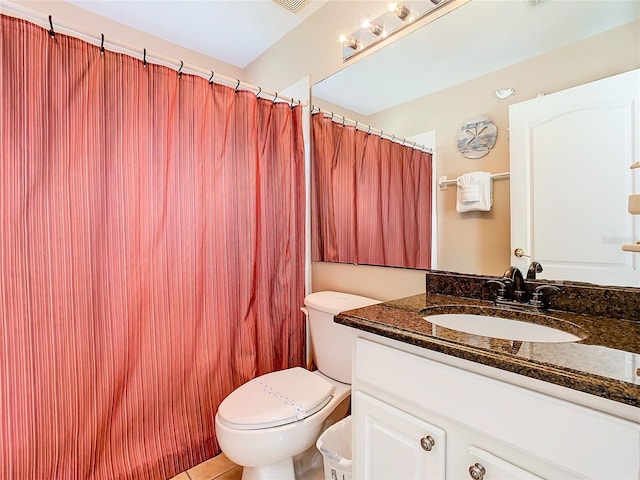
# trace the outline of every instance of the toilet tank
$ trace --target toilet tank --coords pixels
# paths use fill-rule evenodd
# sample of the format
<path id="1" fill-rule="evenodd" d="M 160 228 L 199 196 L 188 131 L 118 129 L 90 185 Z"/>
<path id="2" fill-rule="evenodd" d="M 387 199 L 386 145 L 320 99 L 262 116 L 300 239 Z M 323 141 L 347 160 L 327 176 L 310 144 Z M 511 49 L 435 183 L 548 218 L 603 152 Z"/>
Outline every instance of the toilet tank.
<path id="1" fill-rule="evenodd" d="M 380 301 L 365 297 L 345 293 L 330 291 L 323 291 L 310 294 L 305 298 L 305 305 L 308 311 L 310 335 L 313 352 L 312 353 L 318 370 L 328 377 L 341 382 L 351 384 L 352 341 L 355 335 L 352 328 L 334 322 L 334 316 L 341 312 L 380 303 Z"/>

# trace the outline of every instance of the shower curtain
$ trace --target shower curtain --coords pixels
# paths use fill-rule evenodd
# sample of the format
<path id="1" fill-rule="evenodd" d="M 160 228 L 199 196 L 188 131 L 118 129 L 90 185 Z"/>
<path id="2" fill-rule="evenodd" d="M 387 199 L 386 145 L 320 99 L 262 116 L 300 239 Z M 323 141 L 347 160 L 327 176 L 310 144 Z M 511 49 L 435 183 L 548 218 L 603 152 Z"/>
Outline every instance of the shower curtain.
<path id="1" fill-rule="evenodd" d="M 322 114 L 314 114 L 312 121 L 313 148 L 312 153 L 313 177 L 312 200 L 312 259 L 318 261 L 426 269 L 431 266 L 432 155 L 428 153 L 390 141 L 351 126 L 336 122 Z"/>
<path id="2" fill-rule="evenodd" d="M 161 66 L 100 49 L 78 39 L 49 32 L 29 22 L 1 16 L 0 77 L 1 102 L 0 227 L 0 479 L 165 479 L 218 453 L 213 419 L 220 401 L 237 386 L 262 373 L 304 364 L 304 318 L 299 310 L 304 298 L 304 166 L 300 108 L 264 99 Z"/>

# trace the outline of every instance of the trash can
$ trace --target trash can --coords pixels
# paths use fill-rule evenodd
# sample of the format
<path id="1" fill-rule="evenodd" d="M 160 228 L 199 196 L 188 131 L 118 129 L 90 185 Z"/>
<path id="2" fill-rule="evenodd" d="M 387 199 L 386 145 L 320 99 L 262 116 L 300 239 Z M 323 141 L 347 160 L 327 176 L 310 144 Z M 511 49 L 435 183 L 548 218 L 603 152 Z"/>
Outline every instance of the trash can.
<path id="1" fill-rule="evenodd" d="M 317 440 L 316 446 L 323 456 L 324 472 L 324 480 L 351 480 L 352 457 L 351 440 L 351 416 L 347 416 L 327 429 Z"/>

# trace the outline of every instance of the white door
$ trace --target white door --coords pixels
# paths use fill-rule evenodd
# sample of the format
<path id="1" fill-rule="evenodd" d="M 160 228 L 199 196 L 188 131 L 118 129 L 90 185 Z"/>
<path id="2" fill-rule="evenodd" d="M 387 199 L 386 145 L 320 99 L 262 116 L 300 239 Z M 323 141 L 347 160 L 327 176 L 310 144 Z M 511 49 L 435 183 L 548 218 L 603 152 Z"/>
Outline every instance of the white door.
<path id="1" fill-rule="evenodd" d="M 445 434 L 444 430 L 357 390 L 354 395 L 354 414 L 352 418 L 354 431 L 354 444 L 357 448 L 357 453 L 354 457 L 356 478 L 364 478 L 374 480 L 445 479 Z"/>
<path id="2" fill-rule="evenodd" d="M 630 165 L 640 158 L 640 69 L 629 72 L 510 106 L 511 231 L 512 264 L 525 271 L 532 259 L 541 263 L 544 269 L 539 278 L 582 281 L 610 285 L 640 285 L 639 254 L 621 251 L 621 245 L 639 240 L 637 220 L 627 211 L 628 194 L 638 190 Z M 516 258 L 512 252 L 521 247 L 530 258 Z"/>

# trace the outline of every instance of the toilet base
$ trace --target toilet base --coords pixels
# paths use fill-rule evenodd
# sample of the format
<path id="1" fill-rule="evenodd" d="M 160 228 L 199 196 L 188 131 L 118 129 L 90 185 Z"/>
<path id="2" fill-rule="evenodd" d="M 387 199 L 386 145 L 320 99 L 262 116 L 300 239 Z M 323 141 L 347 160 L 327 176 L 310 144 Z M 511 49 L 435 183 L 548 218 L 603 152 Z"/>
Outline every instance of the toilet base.
<path id="1" fill-rule="evenodd" d="M 242 480 L 271 480 L 275 479 L 288 480 L 295 480 L 295 475 L 292 457 L 274 464 L 255 467 L 243 467 Z"/>

